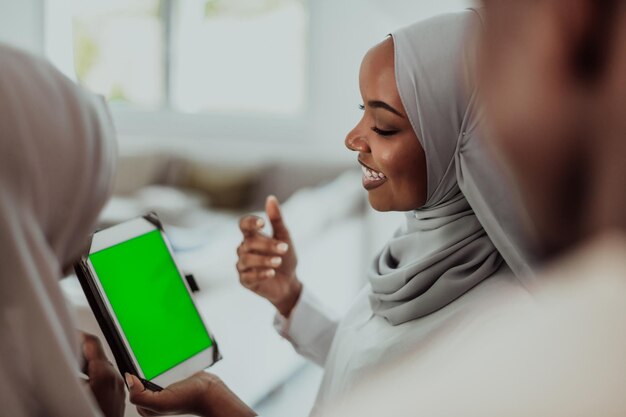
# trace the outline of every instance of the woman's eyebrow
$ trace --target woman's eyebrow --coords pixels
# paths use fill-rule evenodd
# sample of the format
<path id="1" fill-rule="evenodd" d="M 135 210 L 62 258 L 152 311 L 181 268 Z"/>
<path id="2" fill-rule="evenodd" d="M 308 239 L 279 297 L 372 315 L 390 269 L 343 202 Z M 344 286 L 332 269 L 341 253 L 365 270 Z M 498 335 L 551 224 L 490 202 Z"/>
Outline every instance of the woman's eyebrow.
<path id="1" fill-rule="evenodd" d="M 404 118 L 404 115 L 399 111 L 394 108 L 390 105 L 382 101 L 378 100 L 371 100 L 373 101 L 368 101 L 368 106 L 374 108 L 381 108 L 393 113 L 400 117 Z"/>

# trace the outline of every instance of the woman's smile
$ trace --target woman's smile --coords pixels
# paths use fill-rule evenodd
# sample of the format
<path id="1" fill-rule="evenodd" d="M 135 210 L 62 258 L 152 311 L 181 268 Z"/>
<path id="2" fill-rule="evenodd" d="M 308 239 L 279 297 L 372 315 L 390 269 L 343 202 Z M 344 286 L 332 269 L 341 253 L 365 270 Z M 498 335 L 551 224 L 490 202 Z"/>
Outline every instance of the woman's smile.
<path id="1" fill-rule="evenodd" d="M 359 160 L 360 165 L 361 163 L 363 173 L 362 180 L 363 187 L 368 191 L 376 188 L 384 184 L 388 180 L 384 173 L 375 170 L 366 165 Z"/>

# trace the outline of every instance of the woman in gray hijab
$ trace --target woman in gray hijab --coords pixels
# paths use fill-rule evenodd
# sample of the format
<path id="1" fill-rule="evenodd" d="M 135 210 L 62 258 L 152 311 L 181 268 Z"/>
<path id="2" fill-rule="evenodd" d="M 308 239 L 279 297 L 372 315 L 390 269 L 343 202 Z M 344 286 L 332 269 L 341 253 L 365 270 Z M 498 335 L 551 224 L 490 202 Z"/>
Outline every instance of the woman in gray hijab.
<path id="1" fill-rule="evenodd" d="M 513 273 L 526 274 L 531 270 L 531 258 L 525 250 L 520 218 L 515 211 L 507 183 L 480 145 L 480 113 L 476 103 L 477 90 L 474 81 L 471 42 L 465 42 L 473 27 L 480 28 L 480 18 L 473 10 L 441 16 L 399 30 L 368 54 L 361 69 L 361 90 L 365 103 L 365 117 L 346 138 L 347 147 L 359 152 L 359 161 L 367 167 L 366 174 L 381 170 L 392 182 L 393 165 L 384 169 L 390 154 L 384 147 L 388 142 L 401 141 L 403 117 L 407 118 L 413 134 L 425 154 L 426 190 L 424 203 L 406 212 L 406 221 L 375 259 L 368 275 L 369 281 L 347 314 L 339 323 L 324 362 L 325 372 L 316 405 L 321 406 L 343 395 L 373 370 L 416 348 L 435 365 L 463 346 L 463 336 L 472 330 L 472 324 L 490 319 L 490 306 L 528 295 Z M 383 67 L 392 65 L 401 108 L 394 105 L 394 98 L 363 73 L 376 68 L 370 61 L 381 61 Z M 369 201 L 375 208 L 393 199 L 393 193 L 383 192 L 384 184 L 369 190 Z M 285 334 L 290 336 L 305 326 L 296 306 Z M 386 95 L 384 102 L 399 110 L 400 116 L 373 108 L 368 116 L 368 102 L 372 108 Z M 400 132 L 380 138 L 380 132 L 370 132 L 372 124 L 378 129 Z"/>
<path id="2" fill-rule="evenodd" d="M 277 307 L 276 327 L 294 346 L 299 353 L 324 367 L 325 372 L 316 404 L 320 407 L 341 397 L 374 369 L 389 364 L 405 354 L 417 350 L 435 366 L 463 347 L 464 337 L 472 332 L 472 325 L 490 319 L 493 307 L 516 298 L 525 299 L 528 295 L 514 275 L 530 273 L 532 261 L 524 245 L 520 216 L 513 210 L 512 197 L 504 177 L 480 146 L 480 113 L 476 103 L 477 90 L 472 68 L 475 51 L 464 42 L 481 23 L 475 10 L 439 16 L 401 29 L 368 52 L 362 63 L 360 77 L 363 117 L 346 138 L 346 146 L 357 153 L 363 172 L 363 182 L 370 204 L 379 211 L 406 211 L 406 222 L 376 258 L 368 273 L 369 283 L 360 293 L 346 315 L 339 321 L 333 318 L 297 279 L 295 251 L 275 198 L 267 198 L 266 211 L 273 228 L 273 236 L 262 235 L 263 220 L 253 216 L 242 217 L 241 224 L 244 239 L 238 250 L 239 260 L 237 266 L 242 284 L 272 302 Z M 171 409 L 165 403 L 176 399 L 168 393 L 152 393 L 136 388 L 131 391 L 131 400 L 145 409 Z M 185 391 L 184 382 L 175 389 Z"/>

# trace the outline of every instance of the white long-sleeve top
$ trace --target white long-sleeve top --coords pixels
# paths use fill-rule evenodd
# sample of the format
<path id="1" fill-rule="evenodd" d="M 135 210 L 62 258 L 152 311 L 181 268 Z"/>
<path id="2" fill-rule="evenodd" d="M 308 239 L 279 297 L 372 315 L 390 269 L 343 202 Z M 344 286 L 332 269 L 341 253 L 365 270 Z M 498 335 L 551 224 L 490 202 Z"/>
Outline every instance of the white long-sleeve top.
<path id="1" fill-rule="evenodd" d="M 396 326 L 389 324 L 385 319 L 373 314 L 369 302 L 370 288 L 368 284 L 360 292 L 346 315 L 339 322 L 305 287 L 288 320 L 277 314 L 274 325 L 281 335 L 291 342 L 298 353 L 323 367 L 325 371 L 314 408 L 315 410 L 345 394 L 374 371 L 394 362 L 410 352 L 417 352 L 424 359 L 435 363 L 463 348 L 464 340 L 470 336 L 474 325 L 493 319 L 499 307 L 508 303 L 524 304 L 532 300 L 523 285 L 512 275 L 507 267 L 503 267 L 500 271 L 445 307 L 427 316 Z"/>
<path id="2" fill-rule="evenodd" d="M 519 417 L 626 416 L 626 397 L 623 392 L 626 381 L 626 236 L 622 230 L 598 238 L 557 261 L 537 276 L 523 279 L 534 303 L 519 303 L 519 299 L 508 300 L 491 319 L 478 324 L 463 340 L 463 346 L 441 360 L 424 360 L 422 349 L 416 347 L 414 353 L 383 370 L 326 411 L 325 416 L 340 417 L 352 416 L 367 417 L 457 416 L 472 417 L 496 416 Z"/>

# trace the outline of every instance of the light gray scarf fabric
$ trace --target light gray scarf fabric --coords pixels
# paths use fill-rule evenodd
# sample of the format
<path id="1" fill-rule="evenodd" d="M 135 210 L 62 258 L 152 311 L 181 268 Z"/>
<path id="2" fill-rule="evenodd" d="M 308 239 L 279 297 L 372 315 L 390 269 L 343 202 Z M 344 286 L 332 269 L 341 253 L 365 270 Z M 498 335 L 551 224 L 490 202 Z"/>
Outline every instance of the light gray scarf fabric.
<path id="1" fill-rule="evenodd" d="M 505 176 L 481 144 L 480 110 L 477 104 L 473 64 L 475 53 L 470 35 L 480 29 L 480 17 L 473 9 L 458 13 L 443 15 L 411 25 L 392 34 L 395 51 L 395 74 L 400 95 L 409 119 L 426 154 L 428 195 L 424 206 L 407 214 L 407 221 L 376 258 L 368 276 L 372 289 L 370 300 L 373 311 L 395 325 L 425 316 L 447 305 L 482 281 L 508 265 L 515 274 L 531 273 L 534 259 L 527 245 L 528 238 L 522 223 L 522 215 L 514 205 L 514 198 Z"/>
<path id="2" fill-rule="evenodd" d="M 78 257 L 110 192 L 115 158 L 114 134 L 111 121 L 103 100 L 83 91 L 45 61 L 0 44 L 0 354 L 0 414 L 15 417 L 46 416 L 99 416 L 100 412 L 83 382 L 78 378 L 79 362 L 77 332 L 59 285 L 63 267 Z"/>

